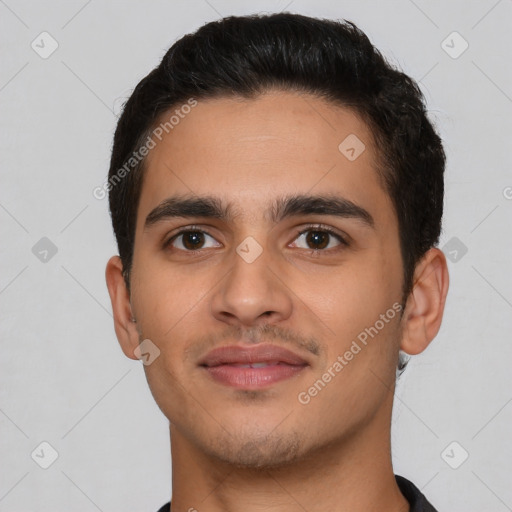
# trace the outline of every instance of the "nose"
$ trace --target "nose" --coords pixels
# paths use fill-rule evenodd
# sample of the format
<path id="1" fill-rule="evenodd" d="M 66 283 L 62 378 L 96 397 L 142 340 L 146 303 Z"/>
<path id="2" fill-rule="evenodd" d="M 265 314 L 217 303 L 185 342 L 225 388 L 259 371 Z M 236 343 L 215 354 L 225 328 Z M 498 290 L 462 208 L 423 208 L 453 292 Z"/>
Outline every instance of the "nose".
<path id="1" fill-rule="evenodd" d="M 218 320 L 233 326 L 243 326 L 248 327 L 263 323 L 278 322 L 285 320 L 292 314 L 293 304 L 290 288 L 286 285 L 283 268 L 279 270 L 279 266 L 268 250 L 264 250 L 253 262 L 234 251 L 231 269 L 221 281 L 212 296 L 211 303 L 212 314 Z"/>

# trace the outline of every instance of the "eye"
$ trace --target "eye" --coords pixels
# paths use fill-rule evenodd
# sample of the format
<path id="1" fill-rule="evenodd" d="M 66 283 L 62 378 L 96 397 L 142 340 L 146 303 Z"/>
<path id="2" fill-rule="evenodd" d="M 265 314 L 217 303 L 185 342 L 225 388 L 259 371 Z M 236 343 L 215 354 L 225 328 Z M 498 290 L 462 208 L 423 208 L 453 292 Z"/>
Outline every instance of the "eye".
<path id="1" fill-rule="evenodd" d="M 214 238 L 205 231 L 191 227 L 180 231 L 167 240 L 164 244 L 164 248 L 171 246 L 176 249 L 188 252 L 194 252 L 202 249 L 221 246 L 221 244 L 206 246 L 204 245 L 208 238 L 216 242 Z"/>
<path id="2" fill-rule="evenodd" d="M 318 251 L 324 251 L 328 249 L 332 249 L 333 247 L 348 246 L 347 242 L 341 235 L 330 228 L 320 225 L 314 225 L 316 226 L 311 226 L 297 233 L 298 237 L 294 243 L 296 247 Z M 301 243 L 307 246 L 301 245 Z M 333 244 L 333 242 L 338 242 Z"/>
<path id="3" fill-rule="evenodd" d="M 312 250 L 316 252 L 322 252 L 337 247 L 349 245 L 342 235 L 328 227 L 320 225 L 313 225 L 296 233 L 296 237 L 294 242 L 291 246 Z M 205 231 L 191 226 L 178 232 L 165 241 L 163 245 L 164 250 L 170 247 L 186 252 L 194 253 L 204 249 L 223 246 Z M 208 239 L 210 239 L 210 245 L 204 245 L 208 243 Z"/>

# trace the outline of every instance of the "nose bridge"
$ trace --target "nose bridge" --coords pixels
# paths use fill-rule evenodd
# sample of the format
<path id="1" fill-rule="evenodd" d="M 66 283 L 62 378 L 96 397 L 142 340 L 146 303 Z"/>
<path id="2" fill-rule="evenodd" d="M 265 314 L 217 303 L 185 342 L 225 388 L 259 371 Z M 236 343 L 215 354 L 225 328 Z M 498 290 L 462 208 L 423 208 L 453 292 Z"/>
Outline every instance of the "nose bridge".
<path id="1" fill-rule="evenodd" d="M 255 293 L 258 289 L 262 292 L 271 284 L 268 277 L 272 263 L 270 255 L 270 251 L 261 244 L 253 237 L 249 236 L 240 243 L 236 248 L 233 258 L 233 267 L 229 277 L 231 282 L 229 287 L 243 287 L 251 286 Z"/>
<path id="2" fill-rule="evenodd" d="M 236 321 L 246 324 L 254 323 L 263 314 L 266 318 L 269 314 L 282 318 L 289 316 L 291 312 L 291 300 L 280 280 L 275 277 L 279 272 L 271 251 L 267 249 L 253 237 L 249 236 L 240 243 L 233 251 L 231 262 L 232 267 L 215 292 L 212 302 L 212 312 L 218 319 Z"/>

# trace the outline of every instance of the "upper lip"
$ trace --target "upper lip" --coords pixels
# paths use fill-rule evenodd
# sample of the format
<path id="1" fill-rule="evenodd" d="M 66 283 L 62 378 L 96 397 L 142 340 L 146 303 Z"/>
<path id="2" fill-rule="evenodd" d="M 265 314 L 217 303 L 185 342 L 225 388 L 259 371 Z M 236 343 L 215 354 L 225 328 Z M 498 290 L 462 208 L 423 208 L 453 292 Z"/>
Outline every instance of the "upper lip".
<path id="1" fill-rule="evenodd" d="M 199 365 L 210 367 L 225 364 L 247 364 L 269 362 L 278 362 L 293 365 L 299 365 L 303 366 L 308 364 L 306 360 L 301 357 L 290 350 L 269 344 L 256 344 L 258 345 L 247 346 L 233 345 L 221 347 L 212 350 L 200 361 Z"/>

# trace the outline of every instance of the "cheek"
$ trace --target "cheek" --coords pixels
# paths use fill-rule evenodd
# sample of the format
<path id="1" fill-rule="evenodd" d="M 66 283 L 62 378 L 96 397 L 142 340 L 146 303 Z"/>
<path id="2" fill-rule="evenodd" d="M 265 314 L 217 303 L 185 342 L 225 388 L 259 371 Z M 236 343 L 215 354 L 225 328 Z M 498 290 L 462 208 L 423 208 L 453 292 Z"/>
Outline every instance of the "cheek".
<path id="1" fill-rule="evenodd" d="M 351 326 L 363 326 L 373 322 L 400 298 L 401 284 L 400 270 L 395 260 L 375 251 L 355 256 L 338 267 L 331 267 L 323 274 L 316 273 L 314 278 L 297 279 L 294 289 L 301 298 L 331 326 L 333 331 L 338 331 L 342 325 L 342 333 L 348 333 L 347 329 Z"/>
<path id="2" fill-rule="evenodd" d="M 138 266 L 134 265 L 132 289 L 132 304 L 137 317 L 138 326 L 144 338 L 148 338 L 159 346 L 161 351 L 163 346 L 168 351 L 168 343 L 163 342 L 171 337 L 178 321 L 185 313 L 186 297 L 176 291 L 180 289 L 179 283 L 173 282 L 172 276 L 162 268 L 157 268 L 153 265 L 145 264 Z"/>
<path id="3" fill-rule="evenodd" d="M 326 367 L 318 368 L 319 372 L 323 372 L 341 356 L 352 350 L 355 354 L 348 353 L 349 362 L 342 372 L 346 377 L 367 374 L 370 368 L 378 375 L 387 375 L 393 369 L 398 342 L 399 315 L 395 309 L 400 306 L 401 290 L 401 270 L 396 260 L 376 251 L 368 252 L 363 256 L 352 259 L 338 268 L 331 267 L 329 273 L 323 276 L 316 275 L 314 279 L 297 281 L 294 290 L 307 306 L 306 313 L 313 312 L 312 321 L 316 318 L 321 320 L 318 329 L 324 333 L 325 346 L 327 354 Z M 339 377 L 338 382 L 345 380 Z"/>
<path id="4" fill-rule="evenodd" d="M 210 314 L 209 301 L 213 284 L 218 281 L 218 272 L 205 270 L 192 270 L 192 266 L 179 270 L 171 269 L 168 263 L 154 263 L 137 266 L 132 296 L 134 308 L 137 313 L 139 326 L 142 336 L 151 340 L 159 347 L 167 367 L 175 373 L 180 371 L 188 343 L 198 335 L 204 334 L 204 326 Z"/>

